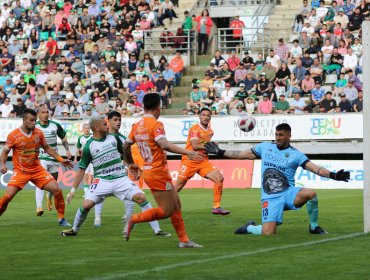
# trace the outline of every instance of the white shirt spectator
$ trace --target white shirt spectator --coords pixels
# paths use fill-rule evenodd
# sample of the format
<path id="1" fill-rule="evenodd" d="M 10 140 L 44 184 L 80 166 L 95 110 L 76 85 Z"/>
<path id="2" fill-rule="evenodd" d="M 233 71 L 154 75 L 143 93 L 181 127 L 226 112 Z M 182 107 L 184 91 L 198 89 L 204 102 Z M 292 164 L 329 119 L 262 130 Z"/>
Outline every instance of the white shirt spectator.
<path id="1" fill-rule="evenodd" d="M 37 75 L 36 82 L 37 85 L 43 85 L 41 86 L 45 85 L 46 81 L 48 80 L 49 74 L 45 72 L 46 73 L 41 73 Z"/>
<path id="2" fill-rule="evenodd" d="M 310 36 L 315 32 L 315 28 L 314 27 L 310 25 L 311 26 L 306 27 L 308 26 L 305 26 L 303 27 L 301 32 L 307 32 L 307 35 Z"/>
<path id="3" fill-rule="evenodd" d="M 302 49 L 299 45 L 296 47 L 293 45 L 290 50 L 291 53 L 293 58 L 302 57 Z"/>
<path id="4" fill-rule="evenodd" d="M 294 99 L 290 102 L 289 103 L 290 107 L 294 107 L 294 113 L 303 113 L 303 110 L 297 108 L 303 108 L 307 105 L 306 104 L 304 100 L 300 98 L 301 99 L 297 100 Z"/>
<path id="5" fill-rule="evenodd" d="M 343 66 L 346 68 L 355 68 L 357 65 L 357 61 L 358 59 L 356 55 L 352 53 L 352 55 L 346 54 L 344 57 Z"/>
<path id="6" fill-rule="evenodd" d="M 328 9 L 329 8 L 323 7 L 319 7 L 316 9 L 316 13 L 319 18 L 321 18 L 325 17 L 326 13 L 327 15 Z"/>
<path id="7" fill-rule="evenodd" d="M 221 98 L 224 103 L 230 103 L 233 99 L 235 94 L 234 94 L 233 90 L 229 89 L 230 90 L 224 90 L 222 93 Z"/>
<path id="8" fill-rule="evenodd" d="M 4 118 L 8 117 L 8 116 L 13 109 L 13 104 L 10 102 L 6 103 L 4 103 L 0 105 L 0 112 L 2 113 L 2 117 Z"/>
<path id="9" fill-rule="evenodd" d="M 279 56 L 275 54 L 273 57 L 269 56 L 266 58 L 266 62 L 270 62 L 272 67 L 275 67 L 276 71 L 279 69 L 280 59 L 280 57 Z"/>
<path id="10" fill-rule="evenodd" d="M 317 15 L 313 16 L 312 14 L 309 18 L 310 25 L 314 28 L 318 27 L 320 22 L 320 17 Z"/>

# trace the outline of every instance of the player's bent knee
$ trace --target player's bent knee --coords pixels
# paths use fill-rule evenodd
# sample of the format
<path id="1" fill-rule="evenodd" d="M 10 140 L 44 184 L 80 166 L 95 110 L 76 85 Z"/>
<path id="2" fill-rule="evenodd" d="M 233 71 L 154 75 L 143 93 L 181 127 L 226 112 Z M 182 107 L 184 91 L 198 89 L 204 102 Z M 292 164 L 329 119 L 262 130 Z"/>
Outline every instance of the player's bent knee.
<path id="1" fill-rule="evenodd" d="M 147 200 L 144 194 L 140 193 L 138 193 L 134 195 L 132 199 L 133 199 L 133 201 L 139 204 L 141 204 L 145 202 Z"/>

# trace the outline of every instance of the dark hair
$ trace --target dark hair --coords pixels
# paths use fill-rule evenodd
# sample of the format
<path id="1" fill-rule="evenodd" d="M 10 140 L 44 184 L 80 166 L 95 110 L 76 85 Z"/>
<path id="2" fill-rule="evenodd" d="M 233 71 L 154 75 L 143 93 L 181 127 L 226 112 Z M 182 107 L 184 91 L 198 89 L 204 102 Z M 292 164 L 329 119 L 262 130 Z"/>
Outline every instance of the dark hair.
<path id="1" fill-rule="evenodd" d="M 291 132 L 291 128 L 289 124 L 285 123 L 283 123 L 276 126 L 276 131 L 286 131 Z"/>
<path id="2" fill-rule="evenodd" d="M 108 120 L 113 119 L 111 118 L 116 117 L 121 118 L 121 114 L 119 112 L 112 110 L 114 111 L 109 112 L 107 116 L 108 116 Z"/>
<path id="3" fill-rule="evenodd" d="M 153 110 L 160 106 L 160 96 L 156 93 L 149 93 L 145 95 L 143 99 L 144 109 L 147 110 Z"/>
<path id="4" fill-rule="evenodd" d="M 36 111 L 32 109 L 26 108 L 25 110 L 24 108 L 23 115 L 23 120 L 25 120 L 25 118 L 26 118 L 28 114 L 30 114 L 35 117 L 37 116 L 37 112 Z"/>
<path id="5" fill-rule="evenodd" d="M 211 114 L 211 110 L 207 107 L 202 107 L 200 110 L 200 114 L 204 111 L 209 111 Z"/>

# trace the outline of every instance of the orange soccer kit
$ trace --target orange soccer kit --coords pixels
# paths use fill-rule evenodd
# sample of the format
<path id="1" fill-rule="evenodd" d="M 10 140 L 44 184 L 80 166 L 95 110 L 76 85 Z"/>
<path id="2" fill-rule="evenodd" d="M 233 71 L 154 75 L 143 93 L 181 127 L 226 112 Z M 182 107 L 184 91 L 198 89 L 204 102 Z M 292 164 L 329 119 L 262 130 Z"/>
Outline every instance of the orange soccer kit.
<path id="1" fill-rule="evenodd" d="M 189 157 L 183 154 L 178 177 L 181 180 L 186 181 L 190 179 L 197 173 L 204 178 L 209 173 L 216 169 L 210 162 L 207 155 L 203 149 L 197 152 L 199 152 L 203 154 L 205 158 L 202 162 L 195 161 L 188 158 Z M 200 124 L 194 124 L 189 130 L 186 146 L 186 150 L 193 150 L 191 142 L 193 140 L 198 140 L 200 144 L 204 145 L 205 143 L 210 142 L 212 137 L 214 134 L 213 130 L 208 126 L 207 128 L 203 128 Z M 221 200 L 223 185 L 222 183 L 215 183 L 213 188 L 214 196 L 214 203 L 213 208 L 219 208 Z"/>
<path id="2" fill-rule="evenodd" d="M 169 190 L 173 189 L 172 179 L 169 173 L 165 151 L 155 142 L 162 138 L 165 138 L 165 131 L 162 123 L 158 121 L 151 115 L 144 115 L 144 117 L 138 122 L 134 124 L 127 139 L 128 143 L 137 143 L 142 157 L 144 161 L 142 175 L 146 183 L 152 192 Z M 162 219 L 165 218 L 165 213 L 163 209 L 159 207 L 155 208 L 152 208 L 138 214 L 134 214 L 131 219 L 133 223 L 139 223 Z M 173 225 L 181 242 L 187 242 L 189 239 L 186 233 L 181 211 L 181 210 L 173 212 L 170 218 Z"/>
<path id="3" fill-rule="evenodd" d="M 135 144 L 131 146 L 131 151 L 134 162 L 142 171 L 144 164 L 144 160 L 141 155 L 140 151 L 137 145 L 138 144 Z M 142 190 L 143 186 L 143 176 L 140 176 L 138 182 L 139 180 L 139 186 Z M 129 172 L 128 174 L 130 179 L 133 180 L 135 179 L 133 175 Z"/>
<path id="4" fill-rule="evenodd" d="M 8 186 L 22 188 L 30 181 L 41 189 L 50 182 L 55 180 L 41 165 L 39 159 L 39 147 L 47 143 L 42 131 L 36 128 L 28 135 L 27 135 L 19 128 L 11 132 L 8 136 L 5 146 L 9 149 L 13 149 L 13 154 L 12 159 L 14 167 L 14 172 L 9 181 Z M 64 218 L 64 199 L 61 191 L 55 196 L 55 203 L 58 213 L 59 218 Z M 0 201 L 0 216 L 6 209 L 6 205 L 10 201 L 6 199 L 6 193 Z"/>

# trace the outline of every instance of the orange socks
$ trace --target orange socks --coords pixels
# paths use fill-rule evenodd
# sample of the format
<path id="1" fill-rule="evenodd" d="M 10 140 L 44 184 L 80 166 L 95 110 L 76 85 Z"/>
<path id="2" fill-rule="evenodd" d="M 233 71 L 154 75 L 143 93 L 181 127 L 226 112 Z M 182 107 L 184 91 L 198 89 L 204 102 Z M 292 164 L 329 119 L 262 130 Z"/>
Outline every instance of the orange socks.
<path id="1" fill-rule="evenodd" d="M 221 199 L 223 187 L 223 183 L 215 183 L 214 186 L 213 190 L 214 196 L 214 203 L 213 208 L 219 208 L 220 206 Z"/>
<path id="2" fill-rule="evenodd" d="M 7 196 L 9 195 L 5 193 L 0 200 L 0 216 L 6 211 L 8 204 L 11 201 L 11 197 Z"/>
<path id="3" fill-rule="evenodd" d="M 64 218 L 65 206 L 65 204 L 63 194 L 61 190 L 59 190 L 58 193 L 54 194 L 54 201 L 58 217 L 60 219 Z"/>
<path id="4" fill-rule="evenodd" d="M 178 236 L 179 241 L 181 242 L 185 242 L 189 241 L 189 239 L 186 233 L 184 221 L 183 220 L 181 211 L 174 211 L 171 216 L 170 219 L 173 226 Z"/>
<path id="5" fill-rule="evenodd" d="M 143 212 L 137 214 L 133 214 L 131 218 L 131 221 L 134 223 L 150 222 L 151 221 L 163 219 L 165 216 L 163 209 L 158 207 L 159 208 L 151 208 Z"/>

